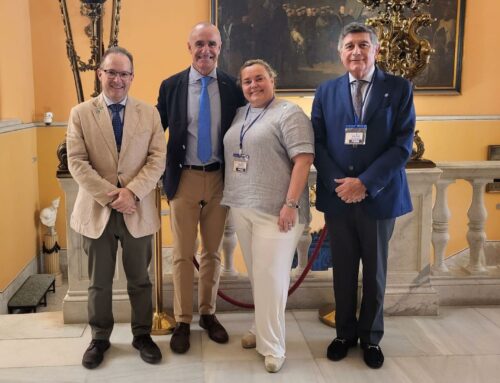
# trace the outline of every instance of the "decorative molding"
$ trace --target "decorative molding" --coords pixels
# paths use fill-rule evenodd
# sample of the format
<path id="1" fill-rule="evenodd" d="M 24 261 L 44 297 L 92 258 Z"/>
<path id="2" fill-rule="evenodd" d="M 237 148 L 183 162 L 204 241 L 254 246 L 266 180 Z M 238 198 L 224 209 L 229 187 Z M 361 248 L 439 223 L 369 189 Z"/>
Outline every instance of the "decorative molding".
<path id="1" fill-rule="evenodd" d="M 442 116 L 417 116 L 417 121 L 437 121 L 435 122 L 442 121 L 496 121 L 500 120 L 500 115 L 444 115 Z"/>
<path id="2" fill-rule="evenodd" d="M 59 122 L 51 123 L 51 125 L 45 125 L 42 121 L 38 121 L 27 123 L 23 123 L 19 120 L 13 120 L 0 120 L 0 134 L 7 133 L 33 128 L 61 127 L 67 128 L 67 122 Z"/>
<path id="3" fill-rule="evenodd" d="M 43 121 L 35 121 L 28 123 L 22 123 L 21 120 L 13 119 L 9 119 L 7 120 L 0 120 L 0 134 L 32 128 L 60 127 L 67 128 L 67 122 L 54 122 L 49 125 L 45 125 Z M 432 116 L 420 115 L 422 116 L 417 116 L 417 121 L 435 122 L 450 121 L 500 121 L 500 115 L 454 115 Z M 314 98 L 312 97 L 303 97 L 306 98 Z"/>

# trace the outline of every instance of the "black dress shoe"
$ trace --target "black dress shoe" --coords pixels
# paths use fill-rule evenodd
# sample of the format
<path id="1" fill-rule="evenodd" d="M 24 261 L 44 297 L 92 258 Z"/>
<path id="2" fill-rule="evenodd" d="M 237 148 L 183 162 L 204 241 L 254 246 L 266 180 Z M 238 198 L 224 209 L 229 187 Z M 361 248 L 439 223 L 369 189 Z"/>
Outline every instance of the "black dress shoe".
<path id="1" fill-rule="evenodd" d="M 381 349 L 378 345 L 361 342 L 361 347 L 363 350 L 363 357 L 365 362 L 370 368 L 377 369 L 383 365 L 384 361 L 384 356 Z"/>
<path id="2" fill-rule="evenodd" d="M 86 350 L 83 356 L 82 361 L 82 365 L 86 368 L 93 369 L 99 366 L 103 360 L 104 353 L 110 346 L 109 340 L 105 340 L 93 339 L 90 343 L 89 347 Z"/>
<path id="3" fill-rule="evenodd" d="M 144 334 L 142 335 L 134 336 L 132 344 L 134 348 L 140 351 L 140 355 L 142 359 L 146 362 L 151 364 L 155 364 L 161 361 L 162 357 L 161 351 L 158 347 L 154 342 L 149 334 Z"/>
<path id="4" fill-rule="evenodd" d="M 336 337 L 330 344 L 327 349 L 327 358 L 333 361 L 338 361 L 346 357 L 349 348 L 357 346 L 357 339 L 349 340 Z"/>
<path id="5" fill-rule="evenodd" d="M 175 328 L 171 337 L 170 343 L 170 347 L 175 353 L 182 354 L 188 351 L 190 347 L 189 337 L 190 335 L 190 323 L 178 322 Z"/>
<path id="6" fill-rule="evenodd" d="M 229 338 L 228 334 L 224 328 L 213 314 L 209 315 L 200 315 L 199 326 L 208 331 L 209 338 L 218 343 L 227 343 Z"/>

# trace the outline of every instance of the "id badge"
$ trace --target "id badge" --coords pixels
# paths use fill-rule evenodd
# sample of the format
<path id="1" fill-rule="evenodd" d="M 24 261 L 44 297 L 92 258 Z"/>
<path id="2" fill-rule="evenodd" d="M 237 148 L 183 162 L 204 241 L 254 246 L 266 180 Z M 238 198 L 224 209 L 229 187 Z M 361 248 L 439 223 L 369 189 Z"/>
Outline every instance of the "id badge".
<path id="1" fill-rule="evenodd" d="M 239 173 L 246 173 L 247 171 L 249 156 L 244 154 L 237 153 L 233 153 L 233 171 Z"/>
<path id="2" fill-rule="evenodd" d="M 366 143 L 367 125 L 357 124 L 359 125 L 346 125 L 345 132 L 345 144 L 354 146 L 361 145 L 365 145 Z"/>

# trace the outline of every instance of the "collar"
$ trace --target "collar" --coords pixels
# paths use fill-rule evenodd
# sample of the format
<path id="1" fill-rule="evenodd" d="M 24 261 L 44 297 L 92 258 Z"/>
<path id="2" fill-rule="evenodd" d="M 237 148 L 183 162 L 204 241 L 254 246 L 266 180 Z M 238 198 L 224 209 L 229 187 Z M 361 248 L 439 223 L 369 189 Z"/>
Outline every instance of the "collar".
<path id="1" fill-rule="evenodd" d="M 367 83 L 371 82 L 373 76 L 375 71 L 375 64 L 371 69 L 361 80 L 363 80 L 367 82 Z M 351 85 L 354 81 L 358 80 L 350 73 L 348 73 L 349 77 L 349 82 Z"/>
<path id="2" fill-rule="evenodd" d="M 110 99 L 103 93 L 102 94 L 105 102 L 108 107 L 113 104 L 117 104 L 114 102 Z M 126 97 L 121 101 L 118 104 L 125 106 L 128 98 L 128 96 L 124 96 Z"/>
<path id="3" fill-rule="evenodd" d="M 189 82 L 190 84 L 198 82 L 202 77 L 206 77 L 200 73 L 191 65 L 189 73 Z M 215 67 L 208 75 L 207 77 L 209 77 L 217 79 L 217 72 Z"/>

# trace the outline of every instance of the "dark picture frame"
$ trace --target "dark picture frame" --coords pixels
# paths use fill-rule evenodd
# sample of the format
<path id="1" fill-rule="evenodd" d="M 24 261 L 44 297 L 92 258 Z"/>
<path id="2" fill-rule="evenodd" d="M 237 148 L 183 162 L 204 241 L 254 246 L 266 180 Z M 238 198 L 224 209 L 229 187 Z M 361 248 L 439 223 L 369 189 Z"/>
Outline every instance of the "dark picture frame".
<path id="1" fill-rule="evenodd" d="M 500 145 L 488 145 L 488 149 L 487 160 L 494 161 L 500 161 Z M 486 192 L 495 193 L 500 193 L 500 179 L 494 179 L 494 183 L 488 183 L 486 186 Z"/>
<path id="2" fill-rule="evenodd" d="M 352 21 L 363 21 L 375 13 L 368 11 L 363 4 L 355 0 L 211 0 L 211 20 L 220 29 L 222 40 L 222 50 L 218 64 L 221 69 L 235 76 L 245 60 L 256 58 L 261 58 L 269 62 L 278 73 L 277 92 L 304 93 L 313 92 L 322 81 L 342 75 L 345 71 L 340 61 L 337 49 L 338 37 L 342 26 Z M 461 83 L 465 5 L 466 0 L 433 0 L 430 5 L 424 6 L 422 10 L 429 12 L 437 20 L 429 27 L 421 28 L 420 34 L 429 40 L 435 52 L 431 57 L 429 65 L 414 80 L 416 91 L 428 93 L 460 93 Z"/>

